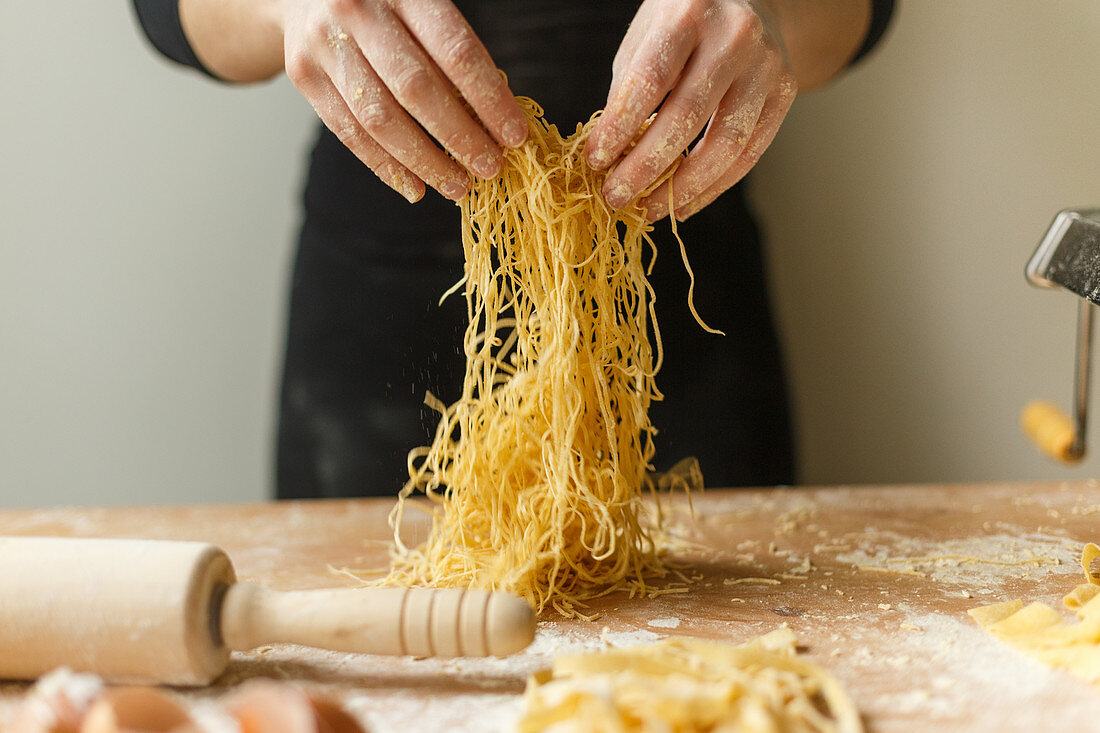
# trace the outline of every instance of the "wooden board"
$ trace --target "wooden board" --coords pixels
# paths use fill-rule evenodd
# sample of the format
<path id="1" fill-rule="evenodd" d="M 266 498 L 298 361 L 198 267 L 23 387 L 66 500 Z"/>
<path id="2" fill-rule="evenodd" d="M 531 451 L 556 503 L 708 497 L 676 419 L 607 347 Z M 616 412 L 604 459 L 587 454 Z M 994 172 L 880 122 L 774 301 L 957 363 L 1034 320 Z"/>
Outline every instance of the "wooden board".
<path id="1" fill-rule="evenodd" d="M 1100 539 L 1100 489 L 1094 481 L 1059 484 L 992 484 L 709 491 L 694 499 L 695 519 L 681 497 L 665 502 L 676 557 L 693 580 L 690 592 L 648 599 L 606 598 L 595 608 L 602 615 L 595 623 L 545 616 L 533 648 L 509 659 L 432 661 L 329 653 L 297 647 L 270 648 L 235 656 L 228 673 L 212 689 L 184 693 L 190 698 L 214 697 L 251 676 L 294 679 L 332 691 L 373 731 L 506 730 L 517 711 L 527 673 L 545 666 L 554 653 L 648 641 L 671 635 L 690 635 L 739 642 L 786 623 L 799 635 L 810 658 L 832 670 L 846 684 L 873 731 L 1095 729 L 1100 723 L 1100 691 L 1035 663 L 983 634 L 964 613 L 970 607 L 1017 597 L 1060 605 L 1060 597 L 1082 579 L 1076 559 L 1083 542 Z M 383 568 L 390 547 L 389 500 L 346 500 L 247 505 L 112 509 L 57 509 L 0 512 L 0 534 L 20 535 L 107 536 L 205 540 L 227 549 L 241 577 L 282 589 L 353 585 L 337 568 Z M 27 685 L 0 683 L 0 723 L 10 714 Z"/>

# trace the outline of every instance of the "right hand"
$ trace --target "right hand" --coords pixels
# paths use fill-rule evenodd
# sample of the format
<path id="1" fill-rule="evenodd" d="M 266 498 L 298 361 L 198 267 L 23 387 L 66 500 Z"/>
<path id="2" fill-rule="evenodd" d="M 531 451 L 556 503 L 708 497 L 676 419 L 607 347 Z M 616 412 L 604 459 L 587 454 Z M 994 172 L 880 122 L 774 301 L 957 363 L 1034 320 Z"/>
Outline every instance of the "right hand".
<path id="1" fill-rule="evenodd" d="M 484 46 L 450 0 L 286 0 L 283 23 L 285 70 L 292 82 L 311 104 L 327 127 L 379 178 L 413 203 L 424 196 L 425 183 L 456 202 L 467 192 L 470 180 L 463 166 L 482 179 L 496 176 L 502 164 L 501 146 L 516 147 L 527 138 L 527 120 Z"/>

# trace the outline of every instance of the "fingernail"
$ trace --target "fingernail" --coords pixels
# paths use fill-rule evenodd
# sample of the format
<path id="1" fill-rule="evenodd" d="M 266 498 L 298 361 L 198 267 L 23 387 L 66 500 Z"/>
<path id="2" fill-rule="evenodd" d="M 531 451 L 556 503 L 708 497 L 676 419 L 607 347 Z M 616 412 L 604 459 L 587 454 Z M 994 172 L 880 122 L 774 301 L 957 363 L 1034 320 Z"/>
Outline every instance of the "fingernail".
<path id="1" fill-rule="evenodd" d="M 664 217 L 664 208 L 660 203 L 652 202 L 648 199 L 639 202 L 639 205 L 642 209 L 646 219 L 652 223 Z"/>
<path id="2" fill-rule="evenodd" d="M 473 169 L 481 178 L 494 178 L 499 172 L 501 163 L 499 157 L 486 153 L 477 158 L 473 163 Z"/>
<path id="3" fill-rule="evenodd" d="M 700 207 L 693 205 L 689 206 L 685 206 L 675 211 L 674 215 L 677 221 L 681 222 L 685 221 L 698 212 Z"/>
<path id="4" fill-rule="evenodd" d="M 590 166 L 598 170 L 603 169 L 610 165 L 610 157 L 604 149 L 597 147 L 589 156 L 589 160 Z"/>
<path id="5" fill-rule="evenodd" d="M 398 181 L 398 189 L 403 197 L 405 197 L 409 203 L 415 203 L 422 197 L 411 181 Z"/>
<path id="6" fill-rule="evenodd" d="M 466 194 L 466 187 L 464 183 L 456 180 L 451 180 L 443 183 L 440 190 L 444 195 L 453 200 L 459 200 Z"/>
<path id="7" fill-rule="evenodd" d="M 402 169 L 396 167 L 391 169 L 390 176 L 390 183 L 393 188 L 411 203 L 415 203 L 423 196 L 417 187 L 417 180 Z"/>
<path id="8" fill-rule="evenodd" d="M 630 198 L 628 187 L 624 184 L 619 184 L 605 192 L 605 199 L 610 206 L 616 209 L 620 208 L 629 202 Z"/>
<path id="9" fill-rule="evenodd" d="M 526 121 L 514 120 L 505 124 L 502 133 L 505 144 L 510 147 L 517 147 L 525 142 L 528 130 Z"/>

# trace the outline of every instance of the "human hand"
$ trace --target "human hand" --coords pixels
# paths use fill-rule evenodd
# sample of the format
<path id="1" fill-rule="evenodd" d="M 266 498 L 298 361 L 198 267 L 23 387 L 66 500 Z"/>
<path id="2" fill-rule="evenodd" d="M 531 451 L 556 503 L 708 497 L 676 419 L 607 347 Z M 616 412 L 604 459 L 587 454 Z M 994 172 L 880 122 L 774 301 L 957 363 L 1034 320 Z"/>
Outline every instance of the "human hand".
<path id="1" fill-rule="evenodd" d="M 498 175 L 502 162 L 501 145 L 516 147 L 527 138 L 527 120 L 480 40 L 450 0 L 287 0 L 283 22 L 285 68 L 289 78 L 315 109 L 324 123 L 355 155 L 385 182 L 412 202 L 423 197 L 426 183 L 454 201 L 466 194 L 470 182 L 464 166 L 483 179 Z M 473 111 L 468 111 L 458 96 L 459 92 Z"/>
<path id="2" fill-rule="evenodd" d="M 646 0 L 638 11 L 613 61 L 613 79 L 605 110 L 591 132 L 584 151 L 591 166 L 598 169 L 613 167 L 602 190 L 609 205 L 619 208 L 633 200 L 660 176 L 685 150 L 706 124 L 706 133 L 688 153 L 672 178 L 675 217 L 685 220 L 742 178 L 755 164 L 771 142 L 795 97 L 797 86 L 778 28 L 761 0 Z M 668 215 L 668 180 L 640 202 L 652 222 Z M 631 150 L 626 150 L 659 104 L 658 114 Z"/>

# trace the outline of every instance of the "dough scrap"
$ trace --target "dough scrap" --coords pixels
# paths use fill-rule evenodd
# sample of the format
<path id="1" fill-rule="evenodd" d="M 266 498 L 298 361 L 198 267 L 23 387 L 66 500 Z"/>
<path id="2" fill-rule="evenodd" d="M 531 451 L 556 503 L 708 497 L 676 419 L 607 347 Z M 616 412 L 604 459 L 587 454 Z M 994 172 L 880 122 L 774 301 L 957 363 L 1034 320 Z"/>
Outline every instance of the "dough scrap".
<path id="1" fill-rule="evenodd" d="M 859 713 L 839 682 L 823 669 L 796 656 L 796 637 L 788 627 L 783 627 L 738 646 L 690 638 L 671 638 L 657 643 L 556 658 L 552 669 L 529 679 L 525 697 L 525 711 L 517 729 L 522 733 L 546 731 L 578 733 L 612 731 L 742 731 L 749 733 L 768 731 L 856 733 L 863 730 Z"/>
<path id="2" fill-rule="evenodd" d="M 1045 604 L 1036 602 L 1026 605 L 1020 599 L 972 609 L 967 612 L 982 628 L 998 638 L 1050 666 L 1063 669 L 1092 685 L 1100 687 L 1100 578 L 1091 569 L 1092 562 L 1100 556 L 1100 546 L 1090 543 L 1083 549 L 1081 564 L 1087 580 L 1064 597 L 1063 602 L 1067 609 L 1075 612 L 1080 623 L 1068 622 L 1058 611 Z"/>

